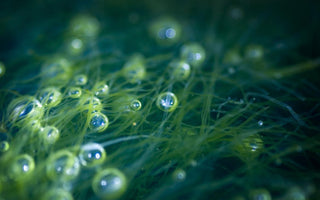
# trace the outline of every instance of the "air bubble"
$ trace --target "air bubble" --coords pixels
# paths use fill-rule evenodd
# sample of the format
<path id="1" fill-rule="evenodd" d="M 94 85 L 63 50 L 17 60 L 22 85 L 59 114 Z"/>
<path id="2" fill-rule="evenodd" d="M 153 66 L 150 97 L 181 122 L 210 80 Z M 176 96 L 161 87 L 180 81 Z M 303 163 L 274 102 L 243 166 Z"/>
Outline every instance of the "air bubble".
<path id="1" fill-rule="evenodd" d="M 74 98 L 78 98 L 80 97 L 82 93 L 82 89 L 78 87 L 71 87 L 68 89 L 68 93 L 67 93 L 69 97 Z"/>
<path id="2" fill-rule="evenodd" d="M 204 62 L 206 55 L 204 48 L 199 44 L 197 43 L 190 43 L 183 46 L 182 46 L 180 54 L 182 59 L 183 59 L 192 66 L 197 67 L 198 67 Z"/>
<path id="3" fill-rule="evenodd" d="M 82 53 L 84 49 L 84 43 L 82 39 L 78 38 L 74 38 L 70 40 L 68 44 L 68 49 L 70 54 L 75 55 Z"/>
<path id="4" fill-rule="evenodd" d="M 95 96 L 100 97 L 104 97 L 108 95 L 109 93 L 109 86 L 103 82 L 101 82 L 97 83 L 93 88 L 93 91 L 95 95 Z"/>
<path id="5" fill-rule="evenodd" d="M 191 71 L 190 66 L 187 62 L 179 60 L 174 60 L 168 65 L 173 69 L 172 73 L 174 78 L 178 80 L 184 80 L 188 78 L 190 74 Z"/>
<path id="6" fill-rule="evenodd" d="M 149 31 L 152 37 L 161 45 L 171 45 L 178 42 L 180 40 L 181 36 L 181 26 L 178 22 L 173 19 L 169 18 L 163 18 L 153 22 L 153 23 L 150 27 Z"/>
<path id="7" fill-rule="evenodd" d="M 75 85 L 82 86 L 87 84 L 88 79 L 86 75 L 84 74 L 78 74 L 80 75 L 76 75 L 74 78 L 74 81 Z"/>
<path id="8" fill-rule="evenodd" d="M 127 78 L 130 83 L 138 83 L 144 79 L 146 75 L 146 71 L 145 67 L 144 60 L 143 56 L 139 54 L 135 54 L 137 55 L 132 56 L 125 64 L 122 70 L 122 72 L 123 76 Z"/>
<path id="9" fill-rule="evenodd" d="M 52 180 L 57 180 L 55 179 L 64 180 L 71 180 L 77 177 L 79 173 L 80 167 L 79 161 L 77 157 L 74 154 L 67 150 L 61 150 L 51 155 L 47 161 L 47 165 L 46 170 L 47 176 Z"/>
<path id="10" fill-rule="evenodd" d="M 93 167 L 103 163 L 106 159 L 106 153 L 104 149 L 100 144 L 96 143 L 89 143 L 82 146 L 79 153 L 79 158 L 82 165 L 88 167 Z"/>
<path id="11" fill-rule="evenodd" d="M 259 135 L 257 134 L 255 134 L 239 140 L 235 146 L 234 148 L 236 152 L 238 152 L 240 157 L 244 159 L 245 160 L 249 160 L 258 156 L 263 149 L 263 141 Z"/>
<path id="12" fill-rule="evenodd" d="M 79 102 L 84 104 L 81 106 L 85 106 L 85 110 L 91 112 L 91 113 L 95 112 L 99 112 L 103 109 L 100 99 L 96 97 L 88 96 L 90 97 L 86 96 L 82 99 L 84 99 L 84 101 Z"/>
<path id="13" fill-rule="evenodd" d="M 264 50 L 262 46 L 258 45 L 251 45 L 246 48 L 245 53 L 246 58 L 253 60 L 258 60 L 262 58 L 264 54 Z"/>
<path id="14" fill-rule="evenodd" d="M 182 169 L 176 169 L 173 173 L 173 177 L 174 181 L 181 182 L 185 180 L 186 176 L 186 172 Z"/>
<path id="15" fill-rule="evenodd" d="M 95 194 L 101 198 L 104 199 L 116 199 L 120 197 L 126 191 L 127 185 L 127 181 L 125 176 L 122 172 L 117 169 L 113 168 L 107 168 L 97 173 L 94 177 L 92 184 L 92 188 Z"/>
<path id="16" fill-rule="evenodd" d="M 12 163 L 10 168 L 9 169 L 9 174 L 11 178 L 16 179 L 20 179 L 24 178 L 32 173 L 35 167 L 35 163 L 33 158 L 29 155 L 27 154 L 24 154 L 17 156 Z"/>
<path id="17" fill-rule="evenodd" d="M 0 77 L 4 76 L 6 70 L 5 66 L 1 61 L 0 63 Z"/>
<path id="18" fill-rule="evenodd" d="M 59 139 L 60 133 L 58 129 L 56 127 L 52 126 L 47 126 L 43 128 L 44 129 L 40 131 L 40 134 L 45 144 L 49 144 L 49 145 L 53 144 Z"/>
<path id="19" fill-rule="evenodd" d="M 8 118 L 11 124 L 12 123 L 18 123 L 20 119 L 21 120 L 24 119 L 24 120 L 29 119 L 34 119 L 38 118 L 39 119 L 42 117 L 43 113 L 43 108 L 40 102 L 33 97 L 28 96 L 24 96 L 13 100 L 9 105 L 8 107 L 8 111 L 9 115 Z"/>
<path id="20" fill-rule="evenodd" d="M 109 125 L 109 121 L 107 117 L 103 114 L 98 112 L 96 113 L 91 114 L 90 118 L 89 127 L 92 131 L 97 132 L 101 132 L 105 130 L 108 126 Z"/>
<path id="21" fill-rule="evenodd" d="M 178 100 L 174 93 L 169 92 L 165 92 L 165 93 L 160 94 L 157 99 L 156 104 L 159 109 L 166 112 L 171 112 L 175 110 L 177 108 L 178 104 Z"/>
<path id="22" fill-rule="evenodd" d="M 100 30 L 100 24 L 97 19 L 91 16 L 87 15 L 79 15 L 72 19 L 71 23 L 70 24 L 70 33 L 74 36 L 82 37 L 86 38 L 90 38 L 95 37 L 97 36 Z"/>
<path id="23" fill-rule="evenodd" d="M 258 123 L 259 126 L 263 126 L 264 122 L 261 120 L 259 120 Z"/>
<path id="24" fill-rule="evenodd" d="M 42 200 L 73 200 L 72 194 L 69 192 L 63 189 L 52 189 L 45 193 L 45 194 L 42 198 Z"/>
<path id="25" fill-rule="evenodd" d="M 0 152 L 5 153 L 3 152 L 7 152 L 9 150 L 10 146 L 8 142 L 9 141 L 1 141 L 0 144 Z"/>
<path id="26" fill-rule="evenodd" d="M 54 107 L 58 105 L 61 101 L 62 100 L 62 96 L 60 92 L 57 88 L 51 87 L 50 87 L 41 91 L 41 93 L 39 95 L 39 99 L 42 105 L 46 106 L 47 107 Z"/>
<path id="27" fill-rule="evenodd" d="M 224 57 L 223 61 L 225 64 L 238 65 L 240 62 L 241 64 L 242 58 L 240 54 L 238 49 L 232 49 L 228 51 L 227 51 Z"/>
<path id="28" fill-rule="evenodd" d="M 131 101 L 130 105 L 130 109 L 133 111 L 137 111 L 141 109 L 142 105 L 140 101 L 136 99 L 135 99 Z"/>

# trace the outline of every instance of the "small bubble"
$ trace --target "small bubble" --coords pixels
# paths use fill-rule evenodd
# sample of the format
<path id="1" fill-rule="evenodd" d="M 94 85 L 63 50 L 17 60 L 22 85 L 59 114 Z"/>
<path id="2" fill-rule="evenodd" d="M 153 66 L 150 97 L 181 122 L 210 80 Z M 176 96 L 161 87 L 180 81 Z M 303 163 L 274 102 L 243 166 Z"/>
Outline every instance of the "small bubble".
<path id="1" fill-rule="evenodd" d="M 272 199 L 270 194 L 268 190 L 264 189 L 254 189 L 256 190 L 252 190 L 250 193 L 250 198 L 251 196 L 250 200 L 270 200 Z"/>
<path id="2" fill-rule="evenodd" d="M 178 100 L 174 93 L 169 92 L 165 92 L 165 93 L 160 94 L 157 99 L 156 104 L 159 109 L 166 112 L 171 112 L 175 110 L 177 108 L 178 104 Z"/>
<path id="3" fill-rule="evenodd" d="M 122 72 L 123 76 L 127 78 L 130 83 L 138 83 L 146 77 L 146 71 L 144 61 L 145 63 L 143 56 L 139 54 L 135 54 L 137 55 L 133 55 L 125 64 L 122 69 Z"/>
<path id="4" fill-rule="evenodd" d="M 136 111 L 140 110 L 142 106 L 140 101 L 136 99 L 135 99 L 131 101 L 130 106 L 130 107 L 132 111 Z"/>
<path id="5" fill-rule="evenodd" d="M 188 78 L 191 72 L 191 70 L 190 66 L 187 62 L 178 60 L 174 60 L 168 64 L 173 69 L 173 73 L 172 73 L 174 78 L 178 80 L 184 80 Z"/>
<path id="6" fill-rule="evenodd" d="M 10 146 L 8 142 L 6 141 L 1 141 L 0 144 L 0 152 L 3 152 L 1 153 L 8 151 Z"/>
<path id="7" fill-rule="evenodd" d="M 80 161 L 83 166 L 89 167 L 93 167 L 103 163 L 105 161 L 106 157 L 106 153 L 104 149 L 100 144 L 96 143 L 89 143 L 84 145 L 83 145 L 80 150 L 79 157 Z"/>
<path id="8" fill-rule="evenodd" d="M 263 126 L 264 122 L 261 120 L 259 120 L 258 123 L 259 126 Z"/>
<path id="9" fill-rule="evenodd" d="M 174 181 L 180 182 L 185 180 L 186 176 L 186 172 L 182 169 L 178 169 L 173 172 L 173 177 Z"/>
<path id="10" fill-rule="evenodd" d="M 56 127 L 52 126 L 48 126 L 44 127 L 40 132 L 41 137 L 42 136 L 43 141 L 47 144 L 53 144 L 59 139 L 60 133 L 58 129 Z"/>
<path id="11" fill-rule="evenodd" d="M 30 155 L 26 154 L 22 154 L 15 158 L 10 168 L 9 174 L 11 178 L 16 179 L 21 179 L 26 177 L 24 176 L 31 174 L 33 171 L 35 167 L 35 163 L 33 158 Z"/>
<path id="12" fill-rule="evenodd" d="M 70 31 L 71 35 L 80 37 L 85 38 L 93 38 L 97 36 L 100 30 L 100 25 L 99 21 L 95 18 L 91 16 L 87 15 L 78 15 L 71 20 L 70 25 Z"/>
<path id="13" fill-rule="evenodd" d="M 52 180 L 60 179 L 61 180 L 71 180 L 77 177 L 79 173 L 80 168 L 79 161 L 75 155 L 69 151 L 67 150 L 61 150 L 51 155 L 47 161 L 47 165 L 46 170 L 47 176 Z"/>
<path id="14" fill-rule="evenodd" d="M 264 54 L 264 51 L 262 46 L 258 45 L 251 45 L 247 47 L 245 51 L 246 58 L 253 60 L 258 60 L 262 58 Z"/>
<path id="15" fill-rule="evenodd" d="M 87 76 L 84 74 L 78 74 L 80 75 L 76 75 L 74 78 L 74 84 L 80 86 L 86 85 L 88 80 Z"/>
<path id="16" fill-rule="evenodd" d="M 199 44 L 197 43 L 190 43 L 183 46 L 182 46 L 180 54 L 182 59 L 183 59 L 192 66 L 197 67 L 198 67 L 204 62 L 206 55 L 204 48 Z"/>
<path id="17" fill-rule="evenodd" d="M 106 199 L 116 199 L 120 197 L 126 191 L 127 185 L 127 181 L 125 176 L 122 172 L 117 169 L 113 168 L 107 168 L 97 173 L 94 177 L 92 183 L 92 188 L 95 194 L 101 198 Z"/>
<path id="18" fill-rule="evenodd" d="M 149 31 L 151 36 L 158 42 L 158 44 L 166 46 L 167 45 L 171 45 L 179 41 L 181 37 L 181 27 L 179 23 L 173 19 L 166 17 L 168 18 L 162 18 L 154 22 L 153 23 L 150 27 Z"/>
<path id="19" fill-rule="evenodd" d="M 80 97 L 82 93 L 82 89 L 78 87 L 70 87 L 68 90 L 68 96 L 72 98 L 78 98 Z"/>
<path id="20" fill-rule="evenodd" d="M 90 118 L 89 127 L 92 130 L 96 132 L 101 132 L 105 130 L 108 126 L 109 125 L 109 121 L 107 117 L 107 116 L 103 115 L 105 114 L 99 113 L 93 113 Z"/>
<path id="21" fill-rule="evenodd" d="M 60 92 L 57 88 L 51 87 L 45 89 L 40 92 L 39 99 L 42 105 L 46 106 L 47 107 L 54 107 L 58 105 L 61 101 L 62 100 L 62 96 Z"/>
<path id="22" fill-rule="evenodd" d="M 99 83 L 98 83 L 94 86 L 93 91 L 95 95 L 95 96 L 102 97 L 107 96 L 105 95 L 109 94 L 109 86 L 106 84 L 102 82 L 101 82 Z"/>

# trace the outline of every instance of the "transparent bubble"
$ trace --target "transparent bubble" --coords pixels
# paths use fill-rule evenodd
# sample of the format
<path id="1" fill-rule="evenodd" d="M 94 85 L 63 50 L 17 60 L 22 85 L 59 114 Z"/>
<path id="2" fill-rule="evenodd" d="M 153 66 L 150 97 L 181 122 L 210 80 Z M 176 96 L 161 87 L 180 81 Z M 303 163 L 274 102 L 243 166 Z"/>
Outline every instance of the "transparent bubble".
<path id="1" fill-rule="evenodd" d="M 43 128 L 40 132 L 40 134 L 45 144 L 49 144 L 49 145 L 53 144 L 59 139 L 60 133 L 60 132 L 56 127 L 52 126 L 47 126 Z"/>
<path id="2" fill-rule="evenodd" d="M 47 162 L 46 172 L 48 177 L 52 180 L 57 180 L 55 179 L 64 180 L 71 180 L 77 177 L 79 173 L 80 167 L 79 161 L 77 157 L 74 154 L 67 150 L 61 150 L 57 152 L 56 152 L 50 156 Z"/>
<path id="3" fill-rule="evenodd" d="M 262 46 L 258 45 L 250 45 L 246 48 L 245 53 L 246 58 L 253 60 L 258 60 L 262 58 L 263 58 L 264 52 L 264 50 Z"/>
<path id="4" fill-rule="evenodd" d="M 198 67 L 204 62 L 206 55 L 204 48 L 199 44 L 197 43 L 190 43 L 183 46 L 182 46 L 180 54 L 182 59 L 183 59 L 192 66 L 197 67 Z"/>
<path id="5" fill-rule="evenodd" d="M 107 168 L 97 173 L 94 177 L 92 184 L 92 188 L 95 194 L 101 198 L 106 199 L 116 199 L 120 197 L 126 190 L 127 186 L 127 181 L 125 176 L 122 172 L 117 169 L 113 168 Z"/>
<path id="6" fill-rule="evenodd" d="M 177 108 L 178 104 L 178 100 L 174 93 L 169 92 L 165 92 L 165 93 L 160 94 L 157 99 L 156 104 L 159 109 L 166 112 L 171 112 L 175 110 Z"/>
<path id="7" fill-rule="evenodd" d="M 108 126 L 109 125 L 109 121 L 107 117 L 103 114 L 98 112 L 96 113 L 92 113 L 90 117 L 89 128 L 95 132 L 101 132 L 105 130 Z"/>
<path id="8" fill-rule="evenodd" d="M 75 85 L 82 86 L 87 84 L 88 79 L 86 75 L 84 74 L 78 74 L 80 75 L 76 75 L 74 78 L 74 81 Z"/>
<path id="9" fill-rule="evenodd" d="M 152 23 L 152 24 L 149 29 L 150 35 L 161 45 L 170 45 L 176 43 L 180 40 L 181 36 L 181 26 L 178 22 L 173 19 L 166 17 L 168 18 L 162 18 Z"/>
<path id="10" fill-rule="evenodd" d="M 85 110 L 89 111 L 90 112 L 100 112 L 103 108 L 100 100 L 96 97 L 88 96 L 84 96 L 84 100 L 83 106 L 85 106 Z M 82 103 L 83 101 L 79 102 Z"/>
<path id="11" fill-rule="evenodd" d="M 10 146 L 8 142 L 9 141 L 1 141 L 0 144 L 0 152 L 5 152 L 9 150 Z"/>
<path id="12" fill-rule="evenodd" d="M 24 154 L 17 156 L 12 163 L 9 169 L 9 174 L 11 178 L 16 179 L 20 179 L 24 178 L 28 175 L 32 173 L 35 167 L 35 163 L 33 158 L 29 155 L 27 154 Z"/>
<path id="13" fill-rule="evenodd" d="M 61 101 L 62 100 L 62 96 L 60 92 L 57 88 L 51 87 L 50 87 L 42 90 L 39 95 L 39 99 L 42 105 L 46 106 L 47 107 L 54 107 L 58 105 Z"/>
<path id="14" fill-rule="evenodd" d="M 268 190 L 264 189 L 254 189 L 256 190 L 252 190 L 250 193 L 250 200 L 272 200 L 271 196 Z"/>
<path id="15" fill-rule="evenodd" d="M 42 79 L 43 84 L 53 86 L 62 86 L 68 83 L 71 77 L 72 73 L 71 63 L 66 59 L 62 57 L 57 57 L 49 60 L 43 65 L 41 71 Z"/>
<path id="16" fill-rule="evenodd" d="M 236 152 L 238 152 L 240 157 L 245 160 L 249 160 L 254 158 L 258 156 L 261 152 L 262 151 L 264 146 L 263 141 L 259 135 L 257 134 L 253 135 L 240 139 L 237 139 L 237 143 L 234 148 Z"/>
<path id="17" fill-rule="evenodd" d="M 80 97 L 82 93 L 82 89 L 78 87 L 71 87 L 68 89 L 68 93 L 67 93 L 69 97 L 74 98 L 78 98 Z"/>
<path id="18" fill-rule="evenodd" d="M 45 194 L 42 199 L 43 200 L 73 200 L 72 194 L 69 192 L 63 189 L 57 188 L 53 189 L 52 189 L 45 193 Z"/>
<path id="19" fill-rule="evenodd" d="M 146 71 L 144 62 L 144 58 L 140 55 L 138 54 L 133 56 L 127 61 L 122 69 L 122 72 L 123 76 L 127 78 L 130 83 L 137 83 L 144 79 L 146 76 Z"/>
<path id="20" fill-rule="evenodd" d="M 103 82 L 101 82 L 97 83 L 93 88 L 93 91 L 95 95 L 96 96 L 100 97 L 104 97 L 109 94 L 109 86 L 107 85 Z"/>
<path id="21" fill-rule="evenodd" d="M 263 126 L 264 122 L 261 120 L 259 120 L 258 123 L 259 126 Z"/>
<path id="22" fill-rule="evenodd" d="M 130 109 L 133 111 L 137 111 L 141 109 L 142 105 L 140 101 L 136 99 L 135 99 L 131 101 L 130 105 Z"/>
<path id="23" fill-rule="evenodd" d="M 74 36 L 84 37 L 85 38 L 89 38 L 96 37 L 98 34 L 100 30 L 100 24 L 97 19 L 91 16 L 87 15 L 80 15 L 73 18 L 70 23 L 70 34 Z"/>
<path id="24" fill-rule="evenodd" d="M 84 49 L 84 41 L 82 39 L 78 38 L 75 38 L 71 39 L 68 43 L 68 50 L 70 54 L 76 55 L 82 53 Z"/>
<path id="25" fill-rule="evenodd" d="M 0 77 L 4 76 L 6 70 L 5 66 L 1 61 L 0 63 Z"/>
<path id="26" fill-rule="evenodd" d="M 82 146 L 79 153 L 79 158 L 82 165 L 88 167 L 93 167 L 103 163 L 106 159 L 106 153 L 104 149 L 100 144 L 96 143 L 89 143 Z"/>
<path id="27" fill-rule="evenodd" d="M 180 182 L 185 180 L 186 176 L 186 172 L 182 169 L 176 169 L 173 173 L 173 177 L 174 181 Z"/>
<path id="28" fill-rule="evenodd" d="M 174 60 L 168 65 L 173 68 L 173 73 L 172 73 L 174 78 L 178 80 L 184 80 L 188 78 L 190 74 L 191 71 L 190 66 L 187 62 L 178 60 Z"/>
<path id="29" fill-rule="evenodd" d="M 9 105 L 8 108 L 8 114 L 9 114 L 8 118 L 11 123 L 19 123 L 17 122 L 23 119 L 24 121 L 27 119 L 38 119 L 42 117 L 43 113 L 43 108 L 40 102 L 33 97 L 28 96 L 24 96 L 13 100 Z"/>
<path id="30" fill-rule="evenodd" d="M 288 193 L 284 199 L 285 200 L 306 200 L 307 198 L 306 199 L 306 195 L 300 188 L 296 187 L 291 188 L 288 192 Z"/>

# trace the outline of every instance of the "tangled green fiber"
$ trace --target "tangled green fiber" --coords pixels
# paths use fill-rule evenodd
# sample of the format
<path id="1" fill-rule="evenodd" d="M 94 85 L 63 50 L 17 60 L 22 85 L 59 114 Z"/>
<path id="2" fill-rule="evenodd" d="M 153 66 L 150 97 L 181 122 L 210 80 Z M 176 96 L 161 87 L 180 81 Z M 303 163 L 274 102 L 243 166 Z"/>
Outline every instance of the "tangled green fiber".
<path id="1" fill-rule="evenodd" d="M 106 1 L 102 0 L 78 1 L 39 1 L 17 2 L 5 0 L 0 8 L 0 200 L 35 199 L 51 200 L 140 199 L 160 200 L 166 199 L 263 200 L 318 200 L 320 195 L 320 125 L 320 70 L 319 3 L 308 1 L 204 1 Z"/>

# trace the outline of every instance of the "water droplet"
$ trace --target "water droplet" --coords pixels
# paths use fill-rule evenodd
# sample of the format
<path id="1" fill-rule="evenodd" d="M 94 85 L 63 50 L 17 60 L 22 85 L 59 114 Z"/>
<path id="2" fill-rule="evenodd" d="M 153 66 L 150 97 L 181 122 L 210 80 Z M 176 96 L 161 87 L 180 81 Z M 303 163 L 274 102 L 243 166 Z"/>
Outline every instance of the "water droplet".
<path id="1" fill-rule="evenodd" d="M 177 108 L 178 104 L 178 100 L 174 93 L 169 92 L 165 92 L 165 93 L 160 94 L 157 99 L 156 104 L 159 109 L 166 112 L 171 112 L 175 110 Z"/>
<path id="2" fill-rule="evenodd" d="M 259 126 L 263 126 L 264 122 L 261 120 L 259 120 L 258 123 Z"/>
<path id="3" fill-rule="evenodd" d="M 191 43 L 183 46 L 182 46 L 180 54 L 182 59 L 183 59 L 192 66 L 197 67 L 199 67 L 204 61 L 206 56 L 205 51 L 203 47 L 197 43 Z"/>
<path id="4" fill-rule="evenodd" d="M 138 83 L 146 77 L 146 72 L 143 55 L 137 54 L 133 56 L 127 61 L 122 69 L 122 73 L 124 77 L 126 77 L 129 82 L 132 83 Z"/>
<path id="5" fill-rule="evenodd" d="M 80 97 L 82 93 L 82 89 L 78 87 L 70 87 L 68 90 L 68 96 L 72 98 L 78 98 Z"/>
<path id="6" fill-rule="evenodd" d="M 169 66 L 173 69 L 173 73 L 172 73 L 174 78 L 178 80 L 184 80 L 188 78 L 191 72 L 191 70 L 190 66 L 187 62 L 178 60 L 173 60 L 175 61 L 170 62 Z"/>
<path id="7" fill-rule="evenodd" d="M 105 130 L 108 126 L 109 125 L 109 121 L 107 117 L 103 114 L 98 112 L 97 113 L 93 113 L 90 118 L 89 127 L 89 128 L 95 132 L 101 132 Z"/>
<path id="8" fill-rule="evenodd" d="M 159 19 L 153 23 L 150 27 L 149 31 L 151 36 L 161 45 L 171 45 L 179 41 L 181 37 L 181 27 L 179 23 L 173 19 L 166 17 L 168 18 L 163 18 Z"/>
<path id="9" fill-rule="evenodd" d="M 180 182 L 185 180 L 186 176 L 186 172 L 182 169 L 176 169 L 173 173 L 173 177 L 174 181 Z"/>
<path id="10" fill-rule="evenodd" d="M 127 181 L 125 176 L 122 172 L 117 169 L 113 168 L 107 168 L 97 173 L 94 177 L 92 184 L 92 188 L 95 194 L 101 198 L 106 199 L 116 199 L 120 197 L 126 190 L 127 186 Z"/>
<path id="11" fill-rule="evenodd" d="M 57 57 L 49 60 L 43 65 L 41 70 L 42 82 L 43 85 L 58 86 L 63 86 L 68 83 L 72 75 L 71 64 L 68 60 L 62 57 Z"/>
<path id="12" fill-rule="evenodd" d="M 251 45 L 246 48 L 245 53 L 246 58 L 253 60 L 257 60 L 262 58 L 264 54 L 264 51 L 262 46 L 256 45 Z"/>
<path id="13" fill-rule="evenodd" d="M 1 141 L 0 144 L 0 152 L 4 152 L 8 151 L 10 146 L 8 142 L 6 141 Z"/>
<path id="14" fill-rule="evenodd" d="M 102 82 L 101 82 L 99 83 L 98 83 L 94 86 L 93 91 L 95 95 L 95 96 L 102 97 L 106 96 L 109 92 L 109 86 Z"/>
<path id="15" fill-rule="evenodd" d="M 41 118 L 43 114 L 43 108 L 40 102 L 34 98 L 32 97 L 27 96 L 23 96 L 13 100 L 9 105 L 8 108 L 9 117 L 7 118 L 9 119 L 11 123 L 16 123 L 16 125 L 21 122 L 22 123 L 20 120 L 25 119 L 32 119 Z"/>
<path id="16" fill-rule="evenodd" d="M 29 155 L 27 154 L 24 154 L 17 156 L 12 163 L 10 168 L 9 170 L 9 174 L 11 178 L 16 179 L 20 179 L 24 178 L 28 175 L 32 173 L 35 167 L 34 159 Z"/>
<path id="17" fill-rule="evenodd" d="M 100 144 L 96 143 L 89 143 L 84 145 L 83 145 L 80 150 L 79 157 L 80 161 L 83 166 L 89 167 L 93 167 L 103 163 L 105 161 L 106 157 L 106 153 L 104 149 Z"/>
<path id="18" fill-rule="evenodd" d="M 250 198 L 251 196 L 250 200 L 270 200 L 272 199 L 270 194 L 268 190 L 264 189 L 254 189 L 256 190 L 252 190 L 250 193 Z"/>
<path id="19" fill-rule="evenodd" d="M 47 126 L 43 128 L 40 132 L 40 134 L 43 140 L 46 144 L 53 144 L 59 139 L 60 133 L 58 129 L 56 127 L 52 126 Z"/>
<path id="20" fill-rule="evenodd" d="M 47 161 L 47 165 L 46 170 L 47 176 L 52 180 L 60 179 L 61 180 L 71 180 L 77 177 L 79 173 L 80 168 L 79 161 L 75 155 L 69 151 L 67 150 L 61 150 L 51 155 Z"/>
<path id="21" fill-rule="evenodd" d="M 47 107 L 54 107 L 58 105 L 61 101 L 62 100 L 62 96 L 60 92 L 57 88 L 51 87 L 44 89 L 40 92 L 39 97 L 39 99 L 42 104 L 43 105 Z"/>
<path id="22" fill-rule="evenodd" d="M 80 86 L 86 85 L 88 80 L 87 76 L 84 74 L 78 74 L 80 75 L 76 75 L 74 78 L 74 84 Z"/>
<path id="23" fill-rule="evenodd" d="M 130 106 L 130 107 L 132 111 L 136 111 L 140 110 L 142 106 L 140 101 L 136 99 L 135 99 L 131 101 Z"/>

